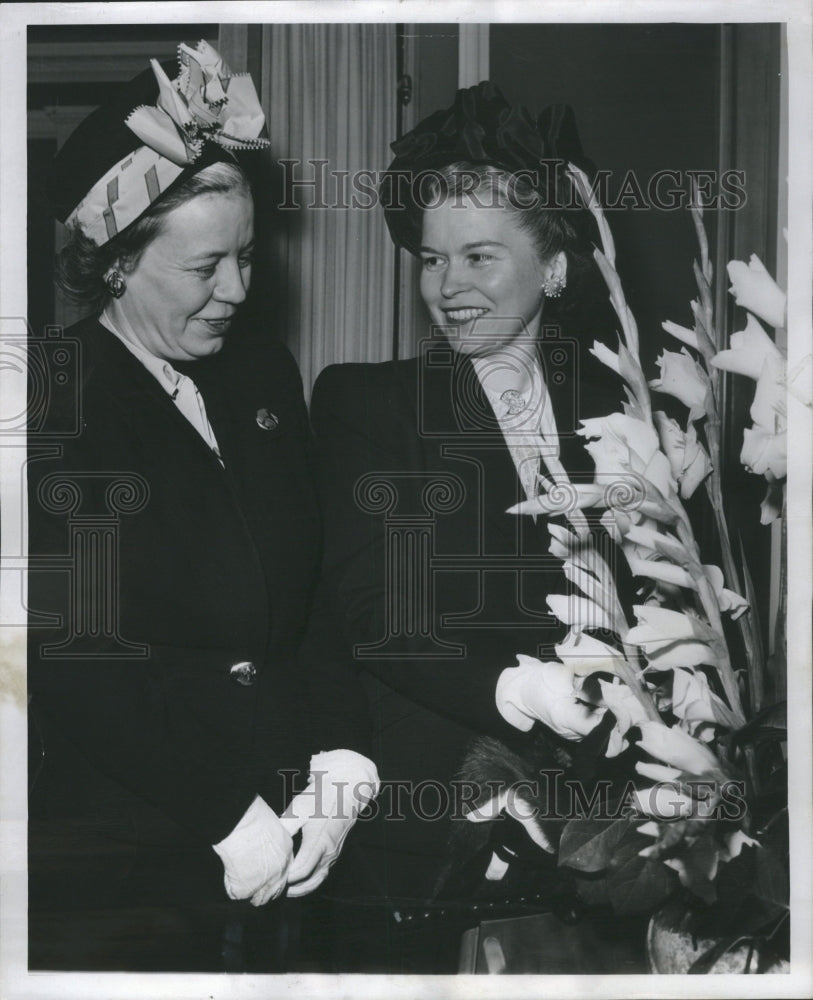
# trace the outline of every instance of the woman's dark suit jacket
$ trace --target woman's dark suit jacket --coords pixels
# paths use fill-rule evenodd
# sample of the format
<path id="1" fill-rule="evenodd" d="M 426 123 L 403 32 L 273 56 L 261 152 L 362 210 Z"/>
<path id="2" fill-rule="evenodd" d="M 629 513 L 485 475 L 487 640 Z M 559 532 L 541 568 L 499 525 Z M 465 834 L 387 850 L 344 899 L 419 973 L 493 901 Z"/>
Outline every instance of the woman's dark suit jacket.
<path id="1" fill-rule="evenodd" d="M 326 369 L 315 384 L 312 406 L 326 534 L 325 580 L 369 693 L 375 726 L 374 755 L 383 781 L 409 781 L 412 791 L 402 789 L 400 803 L 408 819 L 369 823 L 358 834 L 368 845 L 362 866 L 370 875 L 360 893 L 412 897 L 429 896 L 444 853 L 450 813 L 463 814 L 462 804 L 432 786 L 452 779 L 474 735 L 498 736 L 518 750 L 528 738 L 504 721 L 495 704 L 495 687 L 502 669 L 516 665 L 516 653 L 547 657 L 565 629 L 548 613 L 546 595 L 568 592 L 560 564 L 550 556 L 546 517 L 510 516 L 505 510 L 525 497 L 508 448 L 469 361 L 456 357 L 444 340 L 433 342 L 420 358 L 372 365 L 349 364 Z M 579 418 L 618 410 L 619 386 L 578 341 L 542 341 L 540 355 L 560 435 L 561 458 L 573 481 L 593 480 L 593 465 L 576 432 Z M 396 795 L 385 787 L 378 802 L 384 814 Z"/>
<path id="2" fill-rule="evenodd" d="M 258 792 L 279 813 L 291 796 L 293 772 L 308 767 L 310 753 L 341 746 L 364 750 L 360 704 L 335 666 L 329 629 L 310 635 L 317 701 L 305 697 L 297 657 L 309 614 L 321 549 L 320 521 L 312 473 L 308 423 L 298 370 L 284 346 L 249 339 L 235 327 L 222 353 L 184 366 L 201 393 L 225 463 L 225 470 L 156 380 L 110 332 L 90 319 L 65 332 L 63 356 L 53 354 L 62 344 L 42 342 L 39 392 L 29 408 L 30 622 L 29 674 L 31 767 L 30 774 L 32 904 L 55 905 L 62 877 L 72 893 L 85 865 L 101 899 L 124 898 L 140 861 L 156 843 L 186 845 L 156 891 L 187 869 L 193 872 L 177 893 L 188 900 L 191 884 L 212 898 L 224 899 L 221 863 L 209 846 L 228 835 Z M 116 845 L 109 868 L 100 870 L 101 844 Z M 109 569 L 93 570 L 100 548 Z"/>

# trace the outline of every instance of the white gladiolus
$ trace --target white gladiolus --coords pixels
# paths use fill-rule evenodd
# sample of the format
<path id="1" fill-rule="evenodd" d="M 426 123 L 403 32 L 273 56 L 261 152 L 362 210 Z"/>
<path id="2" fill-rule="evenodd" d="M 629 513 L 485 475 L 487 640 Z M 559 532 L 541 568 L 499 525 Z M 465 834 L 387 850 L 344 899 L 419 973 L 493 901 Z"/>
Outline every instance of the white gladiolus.
<path id="1" fill-rule="evenodd" d="M 693 667 L 702 664 L 715 664 L 716 658 L 708 643 L 717 637 L 707 625 L 685 614 L 652 605 L 638 605 L 633 608 L 639 624 L 629 631 L 625 641 L 641 646 L 650 664 L 658 669 L 668 669 L 678 667 Z"/>
<path id="2" fill-rule="evenodd" d="M 707 578 L 711 584 L 717 597 L 721 611 L 729 613 L 734 621 L 750 607 L 748 603 L 741 595 L 724 587 L 724 576 L 719 567 L 711 564 L 704 564 L 703 568 Z"/>
<path id="3" fill-rule="evenodd" d="M 712 365 L 722 370 L 747 376 L 755 381 L 759 379 L 766 361 L 771 358 L 783 359 L 782 353 L 754 316 L 749 314 L 744 329 L 731 335 L 729 349 L 717 353 L 711 360 Z"/>
<path id="4" fill-rule="evenodd" d="M 682 773 L 680 769 L 649 762 L 640 761 L 635 764 L 636 771 L 643 776 L 657 782 L 674 782 L 679 778 Z"/>
<path id="5" fill-rule="evenodd" d="M 576 740 L 588 734 L 598 724 L 604 713 L 603 709 L 596 709 L 580 700 L 579 692 L 574 683 L 574 674 L 569 666 L 555 661 L 540 661 L 522 654 L 517 654 L 519 666 L 503 671 L 499 683 L 505 687 L 511 684 L 514 676 L 522 672 L 521 689 L 522 711 L 542 722 L 559 735 L 570 740 Z"/>
<path id="6" fill-rule="evenodd" d="M 581 631 L 570 631 L 563 641 L 555 646 L 556 656 L 578 676 L 585 676 L 599 671 L 608 673 L 617 674 L 619 664 L 623 665 L 624 661 L 620 653 L 605 643 Z"/>
<path id="7" fill-rule="evenodd" d="M 712 465 L 706 450 L 699 442 L 694 424 L 690 422 L 685 433 L 674 418 L 670 418 L 662 411 L 655 411 L 653 415 L 663 450 L 669 460 L 673 475 L 680 486 L 681 497 L 686 500 L 693 494 L 697 487 L 712 471 Z"/>
<path id="8" fill-rule="evenodd" d="M 744 429 L 742 450 L 739 458 L 746 469 L 757 475 L 770 475 L 775 480 L 784 479 L 787 475 L 787 433 L 771 434 L 758 427 Z"/>
<path id="9" fill-rule="evenodd" d="M 546 601 L 550 610 L 557 619 L 567 625 L 598 630 L 603 629 L 612 629 L 613 624 L 608 615 L 600 606 L 587 598 L 569 595 L 547 595 Z"/>
<path id="10" fill-rule="evenodd" d="M 668 496 L 676 489 L 668 459 L 661 451 L 657 435 L 649 423 L 621 413 L 614 413 L 605 417 L 583 420 L 579 434 L 589 439 L 585 447 L 595 462 L 597 482 L 611 486 L 615 481 L 623 485 L 626 479 L 636 485 L 639 477 L 648 481 L 664 496 Z"/>
<path id="11" fill-rule="evenodd" d="M 696 332 L 684 327 L 670 321 L 664 321 L 661 325 L 665 332 L 670 334 L 688 346 L 699 351 L 699 344 Z"/>
<path id="12" fill-rule="evenodd" d="M 787 476 L 787 365 L 784 355 L 754 317 L 749 315 L 745 329 L 732 335 L 729 350 L 720 352 L 712 358 L 712 364 L 722 370 L 745 375 L 756 381 L 756 390 L 750 413 L 755 426 L 744 430 L 743 445 L 740 457 L 742 464 L 753 474 L 766 476 L 771 483 Z M 769 523 L 777 514 L 772 508 L 769 495 L 767 504 L 762 505 L 761 523 Z"/>
<path id="13" fill-rule="evenodd" d="M 682 771 L 694 775 L 699 775 L 707 771 L 719 768 L 719 764 L 713 752 L 707 747 L 676 726 L 670 727 L 661 722 L 645 721 L 638 724 L 642 734 L 638 744 L 648 753 L 657 759 Z"/>
<path id="14" fill-rule="evenodd" d="M 750 409 L 750 415 L 756 425 L 772 433 L 779 433 L 785 430 L 787 426 L 786 362 L 783 357 L 776 358 L 772 357 L 765 360 L 762 371 L 757 382 L 754 399 Z"/>
<path id="15" fill-rule="evenodd" d="M 737 304 L 753 313 L 773 327 L 783 327 L 785 323 L 786 305 L 786 296 L 776 283 L 756 254 L 752 254 L 748 263 L 736 260 L 728 263 L 727 270 L 731 284 L 730 293 L 734 295 Z"/>
<path id="16" fill-rule="evenodd" d="M 679 791 L 675 785 L 661 784 L 633 792 L 631 796 L 631 803 L 638 812 L 655 818 L 661 821 L 669 821 L 692 816 L 695 807 L 691 797 Z"/>
<path id="17" fill-rule="evenodd" d="M 650 387 L 656 391 L 668 394 L 680 400 L 690 410 L 689 419 L 695 420 L 706 414 L 706 403 L 710 388 L 709 378 L 701 367 L 684 348 L 680 353 L 664 351 L 657 362 L 661 372 L 661 378 L 649 381 Z"/>
<path id="18" fill-rule="evenodd" d="M 628 745 L 625 735 L 632 726 L 638 725 L 648 718 L 645 710 L 640 701 L 628 685 L 621 682 L 612 683 L 599 679 L 603 702 L 616 718 L 616 724 L 611 733 L 606 755 L 609 759 L 616 756 L 624 750 Z"/>
<path id="19" fill-rule="evenodd" d="M 672 585 L 696 590 L 695 584 L 688 572 L 681 567 L 661 560 L 643 559 L 628 555 L 627 560 L 630 570 L 634 576 L 641 576 Z"/>
<path id="20" fill-rule="evenodd" d="M 713 723 L 720 722 L 726 711 L 724 703 L 711 691 L 706 676 L 701 672 L 691 672 L 677 668 L 673 673 L 672 708 L 674 715 L 681 719 Z M 717 705 L 722 711 L 714 712 Z"/>
<path id="21" fill-rule="evenodd" d="M 595 340 L 590 351 L 600 362 L 604 364 L 616 373 L 620 375 L 620 360 L 618 354 L 612 351 L 604 344 Z"/>
<path id="22" fill-rule="evenodd" d="M 679 564 L 688 561 L 689 555 L 684 544 L 672 534 L 658 531 L 645 525 L 630 524 L 623 530 L 623 543 L 632 542 L 639 550 L 647 550 L 667 557 Z"/>

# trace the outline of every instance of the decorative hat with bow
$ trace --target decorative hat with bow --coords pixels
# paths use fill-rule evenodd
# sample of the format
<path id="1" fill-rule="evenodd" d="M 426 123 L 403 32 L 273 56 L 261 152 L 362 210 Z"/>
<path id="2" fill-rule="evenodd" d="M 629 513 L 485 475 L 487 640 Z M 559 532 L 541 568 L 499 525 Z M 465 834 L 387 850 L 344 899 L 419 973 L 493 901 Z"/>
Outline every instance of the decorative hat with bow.
<path id="1" fill-rule="evenodd" d="M 151 59 L 151 69 L 135 78 L 115 97 L 90 115 L 74 132 L 55 158 L 48 189 L 56 217 L 69 225 L 75 225 L 99 246 L 107 242 L 136 220 L 174 184 L 218 160 L 234 161 L 233 151 L 268 148 L 268 140 L 260 137 L 266 121 L 250 75 L 232 74 L 216 50 L 203 40 L 194 48 L 180 43 L 178 50 L 179 73 L 173 81 L 159 62 Z"/>
<path id="2" fill-rule="evenodd" d="M 534 120 L 525 107 L 511 107 L 497 87 L 489 81 L 482 81 L 478 85 L 457 91 L 453 105 L 430 115 L 404 136 L 390 145 L 395 157 L 382 180 L 381 193 L 387 224 L 394 242 L 415 254 L 420 246 L 422 207 L 419 203 L 420 193 L 427 194 L 420 178 L 457 162 L 498 167 L 512 174 L 534 175 L 538 179 L 537 188 L 551 207 L 561 204 L 570 208 L 579 203 L 570 196 L 564 169 L 567 162 L 573 162 L 589 174 L 595 173 L 593 164 L 585 158 L 578 135 L 572 108 L 563 104 L 549 106 Z M 562 185 L 561 192 L 552 189 Z"/>

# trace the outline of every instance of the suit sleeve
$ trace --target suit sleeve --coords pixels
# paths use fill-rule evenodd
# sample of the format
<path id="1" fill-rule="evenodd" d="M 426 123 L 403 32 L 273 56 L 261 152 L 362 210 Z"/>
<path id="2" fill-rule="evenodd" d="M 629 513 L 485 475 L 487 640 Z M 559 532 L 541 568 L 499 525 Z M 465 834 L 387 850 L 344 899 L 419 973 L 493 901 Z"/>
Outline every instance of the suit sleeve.
<path id="1" fill-rule="evenodd" d="M 342 625 L 323 581 L 317 594 L 309 619 L 306 635 L 298 653 L 300 669 L 307 682 L 309 727 L 314 752 L 342 749 L 351 750 L 370 758 L 373 754 L 371 739 L 371 723 L 366 695 L 361 684 L 358 671 L 344 637 Z"/>
<path id="2" fill-rule="evenodd" d="M 415 437 L 414 416 L 395 383 L 378 371 L 376 384 L 367 381 L 368 366 L 345 365 L 325 369 L 314 386 L 311 413 L 316 438 L 318 473 L 325 526 L 325 582 L 349 647 L 374 644 L 385 635 L 390 598 L 385 571 L 385 520 L 383 515 L 368 512 L 359 501 L 356 485 L 368 473 L 420 473 L 420 456 L 411 448 Z M 359 666 L 380 678 L 390 687 L 426 707 L 478 731 L 508 739 L 516 738 L 517 733 L 500 714 L 495 703 L 496 684 L 503 669 L 511 665 L 494 645 L 465 638 L 468 654 L 460 660 L 438 658 L 426 636 L 415 634 L 401 636 L 398 656 L 356 658 Z M 435 632 L 446 641 L 465 641 L 435 618 Z M 408 503 L 419 504 L 419 491 Z M 409 493 L 409 475 L 405 487 Z"/>

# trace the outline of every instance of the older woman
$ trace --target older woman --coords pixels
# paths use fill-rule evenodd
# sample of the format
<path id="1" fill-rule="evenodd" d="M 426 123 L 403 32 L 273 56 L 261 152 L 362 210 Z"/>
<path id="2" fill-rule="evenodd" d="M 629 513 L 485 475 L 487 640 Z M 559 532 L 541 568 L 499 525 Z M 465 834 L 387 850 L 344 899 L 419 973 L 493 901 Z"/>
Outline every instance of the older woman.
<path id="1" fill-rule="evenodd" d="M 61 286 L 96 312 L 64 334 L 53 362 L 47 416 L 31 428 L 30 497 L 30 959 L 33 969 L 278 969 L 284 966 L 292 919 L 277 897 L 306 895 L 324 879 L 362 802 L 376 791 L 375 767 L 361 753 L 359 708 L 334 658 L 321 652 L 312 697 L 301 689 L 296 652 L 303 639 L 320 551 L 319 515 L 311 477 L 307 419 L 296 365 L 282 346 L 237 326 L 252 274 L 254 211 L 249 183 L 236 155 L 263 147 L 263 117 L 249 76 L 232 76 L 213 48 L 180 46 L 180 75 L 172 82 L 158 63 L 82 124 L 56 157 L 52 188 L 55 211 L 70 235 L 61 260 Z M 337 808 L 339 787 L 358 792 Z"/>
<path id="2" fill-rule="evenodd" d="M 343 365 L 323 371 L 313 391 L 312 414 L 325 499 L 327 585 L 368 689 L 374 718 L 377 761 L 386 787 L 378 803 L 379 821 L 358 830 L 363 844 L 347 892 L 359 902 L 385 899 L 389 906 L 391 941 L 408 941 L 399 928 L 423 941 L 390 958 L 390 966 L 421 971 L 453 971 L 457 952 L 454 937 L 442 933 L 459 908 L 434 895 L 452 820 L 462 820 L 475 797 L 452 780 L 474 735 L 492 735 L 512 747 L 538 746 L 538 683 L 532 666 L 516 667 L 516 653 L 543 656 L 562 635 L 544 600 L 565 587 L 557 561 L 550 558 L 547 519 L 517 519 L 508 510 L 538 491 L 539 476 L 563 484 L 582 473 L 592 480 L 592 466 L 575 434 L 578 418 L 604 412 L 615 388 L 590 363 L 587 347 L 597 332 L 579 317 L 599 315 L 584 252 L 584 218 L 565 183 L 562 159 L 582 159 L 570 113 L 552 108 L 537 121 L 510 107 L 490 83 L 459 92 L 452 107 L 434 114 L 396 144 L 389 174 L 387 220 L 393 239 L 421 260 L 420 290 L 433 326 L 421 357 L 375 365 Z M 561 893 L 554 865 L 520 873 L 514 888 L 497 880 L 499 861 L 483 876 L 492 853 L 489 847 L 450 893 L 496 915 L 505 906 L 547 905 Z M 573 699 L 566 712 L 576 733 L 590 733 L 598 722 L 592 708 Z M 542 761 L 553 767 L 569 752 L 566 738 L 547 730 Z M 545 832 L 530 820 L 516 835 L 548 847 Z M 577 308 L 552 310 L 559 298 Z"/>

